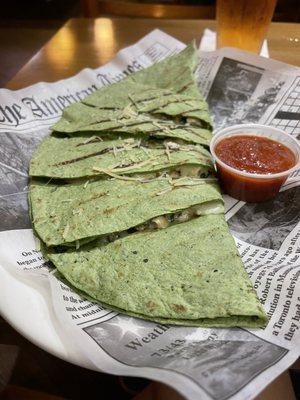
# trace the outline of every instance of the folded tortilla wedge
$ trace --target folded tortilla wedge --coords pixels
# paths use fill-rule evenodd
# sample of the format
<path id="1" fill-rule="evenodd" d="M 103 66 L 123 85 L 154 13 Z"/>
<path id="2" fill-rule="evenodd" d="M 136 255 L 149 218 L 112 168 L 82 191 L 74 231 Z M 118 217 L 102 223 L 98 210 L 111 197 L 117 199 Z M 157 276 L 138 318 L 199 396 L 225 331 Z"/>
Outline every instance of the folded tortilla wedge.
<path id="1" fill-rule="evenodd" d="M 39 181 L 33 181 L 30 187 L 30 201 L 33 225 L 37 234 L 47 246 L 70 245 L 79 245 L 82 240 L 91 240 L 100 236 L 107 242 L 139 230 L 166 228 L 172 224 L 183 222 L 200 215 L 211 213 L 220 213 L 224 211 L 222 198 L 217 183 L 210 183 L 211 179 L 183 178 L 171 180 L 168 176 L 144 181 L 139 178 L 131 180 L 113 179 L 99 180 L 88 183 L 63 184 L 47 183 Z"/>
<path id="2" fill-rule="evenodd" d="M 86 178 L 103 174 L 102 169 L 118 174 L 124 174 L 128 175 L 140 173 L 162 171 L 177 171 L 179 177 L 181 168 L 186 173 L 190 166 L 190 172 L 202 177 L 213 173 L 213 167 L 210 153 L 200 145 L 182 145 L 172 142 L 147 141 L 136 138 L 116 138 L 104 141 L 98 136 L 65 138 L 54 136 L 49 136 L 39 146 L 30 163 L 30 175 L 37 177 L 50 177 L 58 179 Z"/>
<path id="3" fill-rule="evenodd" d="M 93 242 L 78 249 L 73 249 L 63 252 L 57 252 L 55 248 L 45 250 L 47 256 L 54 264 L 58 270 L 71 284 L 85 293 L 90 297 L 111 307 L 135 316 L 161 322 L 183 325 L 227 327 L 238 326 L 254 328 L 265 326 L 267 319 L 265 313 L 253 289 L 223 215 L 207 215 L 161 230 L 143 232 L 130 235 L 103 246 L 102 243 Z"/>
<path id="4" fill-rule="evenodd" d="M 206 102 L 198 90 L 194 76 L 194 72 L 196 65 L 196 50 L 193 44 L 179 54 L 157 63 L 145 70 L 133 74 L 121 82 L 113 84 L 98 90 L 81 101 L 66 108 L 61 119 L 53 127 L 54 131 L 70 135 L 77 135 L 83 132 L 95 132 L 104 136 L 108 131 L 120 134 L 145 135 L 149 137 L 167 137 L 208 146 L 211 135 L 211 121 Z"/>

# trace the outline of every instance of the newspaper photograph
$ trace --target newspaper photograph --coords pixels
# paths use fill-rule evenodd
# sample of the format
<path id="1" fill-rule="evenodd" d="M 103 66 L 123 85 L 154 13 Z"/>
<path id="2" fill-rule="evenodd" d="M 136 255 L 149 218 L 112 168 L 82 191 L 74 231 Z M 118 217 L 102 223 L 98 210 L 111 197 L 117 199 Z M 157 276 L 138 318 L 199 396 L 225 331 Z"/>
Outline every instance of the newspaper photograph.
<path id="1" fill-rule="evenodd" d="M 33 236 L 28 209 L 28 165 L 34 151 L 43 138 L 50 133 L 50 128 L 60 117 L 64 108 L 102 87 L 121 80 L 127 76 L 183 49 L 186 45 L 156 29 L 133 45 L 119 52 L 110 63 L 94 70 L 84 69 L 74 77 L 53 83 L 41 83 L 16 91 L 0 89 L 0 236 L 0 267 L 27 284 L 47 286 L 47 295 L 57 321 L 78 350 L 78 357 L 87 357 L 97 370 L 111 374 L 143 377 L 162 382 L 172 387 L 188 399 L 239 400 L 252 399 L 294 362 L 300 354 L 300 172 L 294 172 L 274 199 L 261 203 L 245 203 L 225 195 L 225 216 L 257 295 L 269 318 L 268 326 L 263 329 L 221 328 L 200 328 L 162 324 L 131 317 L 87 300 L 67 285 L 56 273 L 40 251 L 38 240 Z M 300 141 L 300 68 L 233 49 L 225 48 L 211 52 L 199 52 L 199 63 L 196 74 L 200 89 L 207 100 L 215 129 L 240 123 L 259 123 L 279 127 Z"/>

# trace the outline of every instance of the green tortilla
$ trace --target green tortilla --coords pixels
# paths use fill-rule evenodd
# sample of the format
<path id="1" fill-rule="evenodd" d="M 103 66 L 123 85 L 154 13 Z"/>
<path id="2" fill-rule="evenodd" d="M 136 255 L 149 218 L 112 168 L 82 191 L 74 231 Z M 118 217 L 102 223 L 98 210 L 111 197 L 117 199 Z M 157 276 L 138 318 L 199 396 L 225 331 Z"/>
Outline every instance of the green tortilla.
<path id="1" fill-rule="evenodd" d="M 183 121 L 176 119 L 160 118 L 156 114 L 144 113 L 138 111 L 133 103 L 130 108 L 113 110 L 101 109 L 81 103 L 76 103 L 66 108 L 61 119 L 53 128 L 58 133 L 62 133 L 70 135 L 77 135 L 83 132 L 91 132 L 91 134 L 106 135 L 107 132 L 114 133 L 123 134 L 142 135 L 152 137 L 179 139 L 183 140 L 189 143 L 194 143 L 208 146 L 211 138 L 211 128 Z M 202 111 L 206 116 L 208 115 L 208 111 Z M 181 117 L 187 118 L 184 112 Z M 169 107 L 173 106 L 170 103 Z"/>
<path id="2" fill-rule="evenodd" d="M 54 246 L 70 244 L 76 245 L 76 241 L 95 238 L 101 236 L 124 231 L 144 223 L 156 217 L 181 211 L 193 206 L 212 203 L 214 212 L 223 212 L 223 201 L 218 186 L 212 183 L 206 183 L 206 179 L 185 178 L 172 181 L 167 177 L 146 182 L 121 180 L 117 179 L 99 180 L 85 184 L 74 184 L 60 185 L 35 181 L 30 185 L 30 202 L 34 229 L 44 243 L 48 246 Z M 216 202 L 221 206 L 215 211 Z M 209 206 L 204 212 L 210 212 Z"/>
<path id="3" fill-rule="evenodd" d="M 54 125 L 53 130 L 59 133 L 71 135 L 77 135 L 83 132 L 95 132 L 104 136 L 108 131 L 121 134 L 144 135 L 152 137 L 163 137 L 176 138 L 189 142 L 208 146 L 211 135 L 211 121 L 206 102 L 198 90 L 194 75 L 194 71 L 196 64 L 196 50 L 194 45 L 190 45 L 182 52 L 158 63 L 144 70 L 131 75 L 122 81 L 100 89 L 88 96 L 83 100 L 66 108 L 61 119 Z M 169 72 L 166 78 L 166 68 Z"/>
<path id="4" fill-rule="evenodd" d="M 265 326 L 267 319 L 244 268 L 232 237 L 229 231 L 223 215 L 208 215 L 197 218 L 185 223 L 172 226 L 167 229 L 130 235 L 104 246 L 93 243 L 84 246 L 80 249 L 57 253 L 55 249 L 46 249 L 46 255 L 54 264 L 60 273 L 73 285 L 94 299 L 132 315 L 161 322 L 186 325 L 227 327 L 238 326 L 255 328 Z"/>
<path id="5" fill-rule="evenodd" d="M 37 177 L 50 177 L 59 179 L 85 178 L 99 175 L 103 169 L 110 170 L 118 174 L 133 174 L 166 170 L 173 170 L 183 165 L 199 167 L 199 174 L 205 175 L 213 172 L 213 168 L 210 153 L 201 146 L 189 145 L 182 145 L 180 146 L 175 143 L 151 143 L 150 148 L 147 142 L 132 138 L 101 141 L 98 136 L 88 138 L 82 137 L 63 138 L 54 136 L 48 136 L 40 145 L 34 155 L 30 163 L 30 175 Z"/>

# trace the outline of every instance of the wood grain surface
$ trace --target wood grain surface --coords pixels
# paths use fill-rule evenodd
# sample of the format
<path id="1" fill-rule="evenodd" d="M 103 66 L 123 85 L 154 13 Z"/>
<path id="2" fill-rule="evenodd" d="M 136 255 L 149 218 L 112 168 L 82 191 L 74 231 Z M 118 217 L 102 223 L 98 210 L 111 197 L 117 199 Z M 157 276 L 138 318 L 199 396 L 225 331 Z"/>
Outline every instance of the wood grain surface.
<path id="1" fill-rule="evenodd" d="M 195 38 L 198 43 L 205 28 L 215 29 L 215 21 L 205 20 L 164 20 L 117 18 L 111 19 L 107 18 L 89 19 L 80 18 L 69 20 L 37 54 L 23 67 L 6 86 L 11 89 L 18 89 L 42 81 L 51 82 L 69 77 L 86 67 L 96 68 L 110 61 L 120 49 L 132 44 L 154 29 L 158 28 L 186 43 Z M 269 30 L 268 38 L 270 57 L 288 63 L 300 66 L 300 24 L 278 23 L 272 23 Z"/>

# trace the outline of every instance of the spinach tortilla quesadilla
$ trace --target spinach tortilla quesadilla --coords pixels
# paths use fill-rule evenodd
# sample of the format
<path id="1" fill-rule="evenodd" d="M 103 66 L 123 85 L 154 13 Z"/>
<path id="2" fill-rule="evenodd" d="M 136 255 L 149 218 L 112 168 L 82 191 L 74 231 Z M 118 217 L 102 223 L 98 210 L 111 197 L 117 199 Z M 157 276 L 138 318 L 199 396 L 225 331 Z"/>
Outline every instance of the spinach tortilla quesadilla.
<path id="1" fill-rule="evenodd" d="M 35 233 L 42 242 L 42 252 L 53 263 L 60 275 L 85 296 L 117 311 L 141 318 L 178 325 L 216 327 L 264 327 L 267 322 L 267 317 L 253 289 L 225 220 L 223 202 L 208 148 L 212 128 L 207 104 L 198 89 L 193 75 L 198 61 L 193 43 L 180 53 L 133 74 L 122 81 L 98 90 L 81 101 L 66 108 L 60 120 L 54 125 L 52 134 L 41 143 L 32 159 L 30 167 L 31 182 L 29 197 L 31 218 Z"/>
<path id="2" fill-rule="evenodd" d="M 158 179 L 145 180 L 123 180 L 117 179 L 97 180 L 86 184 L 47 184 L 36 181 L 32 182 L 30 193 L 31 210 L 35 231 L 47 246 L 55 246 L 75 243 L 79 240 L 106 236 L 118 233 L 124 234 L 126 230 L 133 228 L 138 231 L 154 228 L 167 227 L 173 223 L 179 223 L 193 218 L 200 215 L 223 212 L 223 201 L 218 186 L 212 183 L 207 183 L 207 179 L 189 178 L 172 179 L 162 177 Z"/>
<path id="3" fill-rule="evenodd" d="M 118 134 L 128 134 L 151 137 L 178 139 L 190 143 L 194 143 L 208 146 L 211 137 L 211 133 L 209 129 L 200 127 L 192 123 L 184 116 L 173 119 L 165 117 L 160 118 L 154 115 L 141 113 L 137 111 L 124 115 L 124 110 L 112 111 L 95 107 L 90 107 L 79 103 L 70 106 L 64 111 L 62 119 L 54 126 L 54 130 L 59 133 L 71 136 L 75 136 L 84 132 L 97 132 L 97 134 L 105 136 L 107 132 Z"/>
<path id="4" fill-rule="evenodd" d="M 45 253 L 60 272 L 70 283 L 96 300 L 144 318 L 186 325 L 213 326 L 240 326 L 255 327 L 263 325 L 266 320 L 265 314 L 254 292 L 226 223 L 223 215 L 208 215 L 164 229 L 133 234 L 106 245 L 88 244 L 77 250 L 71 250 L 62 253 L 49 249 Z"/>
<path id="5" fill-rule="evenodd" d="M 134 74 L 122 81 L 103 88 L 86 97 L 82 102 L 73 104 L 65 109 L 62 118 L 51 128 L 56 132 L 67 135 L 77 135 L 83 132 L 95 132 L 99 135 L 105 135 L 107 131 L 119 134 L 143 135 L 147 137 L 165 137 L 208 146 L 211 136 L 211 121 L 207 104 L 203 97 L 198 90 L 194 77 L 194 71 L 196 67 L 196 53 L 193 46 L 189 46 L 179 54 Z"/>
<path id="6" fill-rule="evenodd" d="M 37 177 L 49 177 L 60 179 L 87 178 L 104 174 L 103 170 L 118 174 L 133 174 L 168 170 L 171 175 L 179 177 L 183 174 L 194 174 L 199 177 L 204 177 L 213 173 L 213 166 L 209 152 L 201 146 L 197 145 L 180 144 L 168 141 L 148 141 L 134 138 L 103 140 L 98 136 L 65 138 L 58 138 L 54 136 L 49 136 L 42 142 L 31 161 L 30 168 L 30 175 Z"/>

